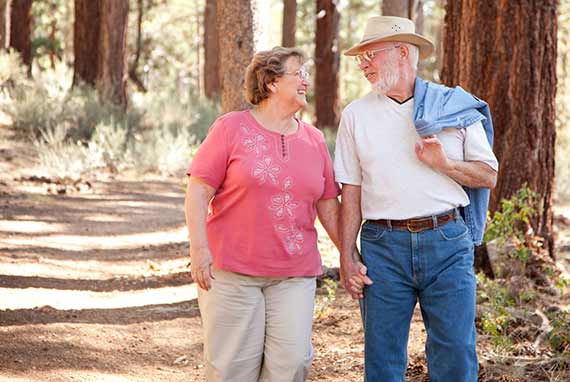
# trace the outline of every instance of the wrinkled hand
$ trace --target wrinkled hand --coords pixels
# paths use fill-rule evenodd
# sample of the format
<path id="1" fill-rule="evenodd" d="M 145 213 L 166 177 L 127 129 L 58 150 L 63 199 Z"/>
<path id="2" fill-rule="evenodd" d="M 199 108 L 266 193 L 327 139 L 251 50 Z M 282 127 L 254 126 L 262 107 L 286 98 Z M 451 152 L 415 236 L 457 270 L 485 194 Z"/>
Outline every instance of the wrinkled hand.
<path id="1" fill-rule="evenodd" d="M 415 144 L 415 152 L 419 160 L 424 163 L 437 170 L 443 171 L 450 166 L 450 162 L 444 150 L 441 142 L 436 135 L 424 136 L 420 141 Z"/>
<path id="2" fill-rule="evenodd" d="M 352 256 L 341 256 L 340 267 L 340 271 L 341 283 L 351 296 L 354 299 L 361 299 L 364 297 L 363 292 L 364 285 L 370 285 L 374 282 L 367 276 L 367 268 L 360 260 L 360 255 L 356 249 Z"/>
<path id="3" fill-rule="evenodd" d="M 191 245 L 190 252 L 191 261 L 190 264 L 192 277 L 199 287 L 207 291 L 211 288 L 211 280 L 215 279 L 212 266 L 213 260 L 210 250 L 206 247 L 200 248 L 193 248 Z"/>

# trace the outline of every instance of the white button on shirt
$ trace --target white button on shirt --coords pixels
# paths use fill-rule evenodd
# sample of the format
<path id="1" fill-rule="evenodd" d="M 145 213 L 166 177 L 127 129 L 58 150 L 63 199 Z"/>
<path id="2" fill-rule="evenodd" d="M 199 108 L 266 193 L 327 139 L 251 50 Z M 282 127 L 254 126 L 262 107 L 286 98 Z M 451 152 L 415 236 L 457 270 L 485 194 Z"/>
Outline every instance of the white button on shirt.
<path id="1" fill-rule="evenodd" d="M 343 112 L 337 136 L 335 155 L 335 177 L 337 182 L 341 183 L 361 186 L 361 198 L 362 218 L 367 219 L 405 219 L 436 214 L 456 207 L 469 205 L 469 200 L 462 186 L 449 177 L 435 170 L 418 160 L 414 149 L 415 143 L 420 140 L 413 123 L 414 99 L 401 104 L 387 97 L 371 92 L 366 96 L 349 104 Z M 482 161 L 497 171 L 498 163 L 487 141 L 482 124 L 479 122 L 464 129 L 448 128 L 437 134 L 448 157 L 453 160 Z"/>

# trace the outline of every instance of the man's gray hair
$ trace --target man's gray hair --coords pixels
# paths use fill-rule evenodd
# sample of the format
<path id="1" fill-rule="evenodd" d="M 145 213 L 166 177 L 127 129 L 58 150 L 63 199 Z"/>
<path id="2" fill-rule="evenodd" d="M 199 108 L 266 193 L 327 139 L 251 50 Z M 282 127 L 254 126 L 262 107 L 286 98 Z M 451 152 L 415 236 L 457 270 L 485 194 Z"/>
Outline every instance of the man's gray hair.
<path id="1" fill-rule="evenodd" d="M 411 67 L 415 70 L 417 70 L 419 61 L 419 48 L 415 45 L 407 43 L 403 43 L 407 48 L 408 46 L 409 54 L 409 63 Z"/>

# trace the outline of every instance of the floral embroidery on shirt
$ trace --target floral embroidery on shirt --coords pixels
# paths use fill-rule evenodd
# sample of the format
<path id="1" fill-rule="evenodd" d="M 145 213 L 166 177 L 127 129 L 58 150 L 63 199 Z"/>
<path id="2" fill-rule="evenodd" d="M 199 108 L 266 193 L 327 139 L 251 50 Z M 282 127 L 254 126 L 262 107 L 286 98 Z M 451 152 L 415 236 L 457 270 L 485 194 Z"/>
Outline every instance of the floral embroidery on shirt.
<path id="1" fill-rule="evenodd" d="M 290 226 L 288 226 L 281 224 L 277 225 L 276 228 L 278 231 L 282 232 L 286 235 L 285 238 L 286 249 L 289 254 L 298 254 L 302 251 L 302 247 L 304 242 L 304 237 L 302 233 L 296 226 L 293 222 Z"/>
<path id="2" fill-rule="evenodd" d="M 274 219 L 285 222 L 282 224 L 275 224 L 275 230 L 283 236 L 285 249 L 290 255 L 302 254 L 303 250 L 304 238 L 303 232 L 295 225 L 296 214 L 295 209 L 299 206 L 299 202 L 295 201 L 291 192 L 293 185 L 293 177 L 287 176 L 282 181 L 280 189 L 282 191 L 277 193 L 270 198 L 268 207 L 271 211 Z M 241 122 L 240 127 L 243 134 L 242 143 L 247 153 L 253 152 L 257 159 L 252 170 L 253 176 L 258 180 L 259 184 L 263 184 L 267 181 L 271 182 L 273 185 L 278 186 L 281 181 L 279 178 L 282 168 L 276 162 L 272 156 L 263 156 L 265 152 L 270 151 L 270 143 L 267 137 Z"/>
<path id="3" fill-rule="evenodd" d="M 286 177 L 283 182 L 283 190 L 286 191 L 290 190 L 291 189 L 293 185 L 293 181 L 292 181 L 291 177 Z"/>
<path id="4" fill-rule="evenodd" d="M 263 134 L 252 132 L 246 125 L 242 123 L 240 127 L 245 136 L 242 141 L 243 144 L 246 148 L 246 152 L 255 152 L 256 158 L 263 154 L 263 152 L 269 150 L 269 145 L 266 138 Z"/>
<path id="5" fill-rule="evenodd" d="M 272 157 L 265 157 L 263 160 L 257 161 L 253 170 L 253 176 L 257 178 L 261 184 L 265 183 L 266 179 L 269 179 L 273 184 L 278 185 L 278 180 L 277 175 L 281 170 L 280 166 L 272 163 Z"/>
<path id="6" fill-rule="evenodd" d="M 241 124 L 240 122 L 240 128 L 244 133 L 244 134 L 248 135 L 252 133 L 251 132 L 248 126 L 242 122 Z"/>
<path id="7" fill-rule="evenodd" d="M 259 134 L 255 134 L 244 138 L 243 143 L 246 147 L 246 151 L 249 152 L 254 151 L 257 157 L 261 155 L 264 151 L 268 150 L 269 146 L 267 145 L 265 136 Z"/>
<path id="8" fill-rule="evenodd" d="M 294 212 L 293 210 L 297 207 L 298 203 L 294 201 L 290 193 L 285 193 L 276 195 L 271 198 L 271 204 L 270 209 L 274 211 L 275 215 L 278 219 L 282 219 L 284 216 L 288 216 L 290 218 L 294 218 Z"/>

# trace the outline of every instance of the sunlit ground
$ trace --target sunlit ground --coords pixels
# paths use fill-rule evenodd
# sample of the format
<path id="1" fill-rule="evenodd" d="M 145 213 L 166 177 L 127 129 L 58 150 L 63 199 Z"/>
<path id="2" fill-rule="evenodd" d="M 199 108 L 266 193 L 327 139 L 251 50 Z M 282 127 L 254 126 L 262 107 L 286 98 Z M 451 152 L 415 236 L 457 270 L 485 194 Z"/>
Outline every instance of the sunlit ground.
<path id="1" fill-rule="evenodd" d="M 0 309 L 31 309 L 36 307 L 49 306 L 58 310 L 79 309 L 110 309 L 143 306 L 147 305 L 170 304 L 197 299 L 197 291 L 195 283 L 183 286 L 147 289 L 135 291 L 117 292 L 100 292 L 69 290 L 62 290 L 39 288 L 13 289 L 0 288 Z"/>

